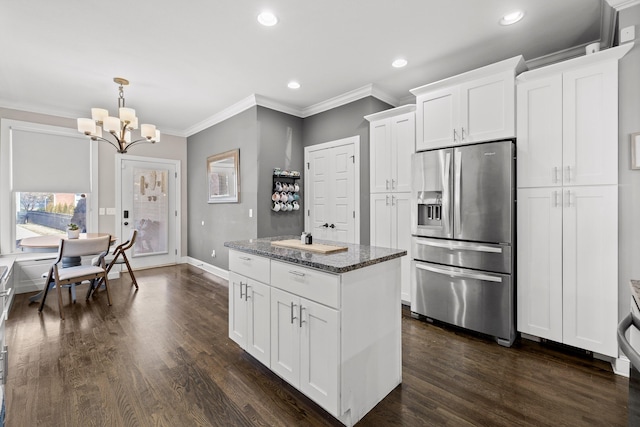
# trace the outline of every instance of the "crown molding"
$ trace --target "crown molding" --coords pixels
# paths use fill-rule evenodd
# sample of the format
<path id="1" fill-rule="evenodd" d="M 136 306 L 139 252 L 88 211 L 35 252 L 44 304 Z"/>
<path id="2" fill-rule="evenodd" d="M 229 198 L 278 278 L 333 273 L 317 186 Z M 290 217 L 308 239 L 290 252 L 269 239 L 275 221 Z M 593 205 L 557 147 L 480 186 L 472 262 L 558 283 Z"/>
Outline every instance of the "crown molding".
<path id="1" fill-rule="evenodd" d="M 256 105 L 260 106 L 291 115 L 302 118 L 303 114 L 301 110 L 287 105 L 274 100 L 264 96 L 255 94 Z"/>
<path id="2" fill-rule="evenodd" d="M 378 112 L 369 115 L 363 116 L 367 121 L 371 122 L 388 118 L 398 116 L 398 115 L 413 112 L 415 112 L 416 108 L 416 104 L 408 104 L 405 105 Z"/>
<path id="3" fill-rule="evenodd" d="M 258 104 L 257 103 L 255 94 L 252 94 L 210 117 L 186 129 L 185 133 L 187 137 L 195 134 L 230 118 Z"/>
<path id="4" fill-rule="evenodd" d="M 608 4 L 612 7 L 617 11 L 619 11 L 636 5 L 640 4 L 640 0 L 606 0 Z"/>
<path id="5" fill-rule="evenodd" d="M 585 55 L 585 50 L 586 46 L 600 40 L 595 40 L 580 45 L 569 48 L 526 61 L 526 64 L 529 70 L 531 70 L 553 64 Z"/>
<path id="6" fill-rule="evenodd" d="M 304 118 L 326 111 L 339 107 L 366 97 L 371 96 L 381 100 L 395 107 L 399 104 L 398 100 L 394 97 L 388 94 L 371 84 L 369 84 L 356 89 L 302 109 L 302 117 Z"/>

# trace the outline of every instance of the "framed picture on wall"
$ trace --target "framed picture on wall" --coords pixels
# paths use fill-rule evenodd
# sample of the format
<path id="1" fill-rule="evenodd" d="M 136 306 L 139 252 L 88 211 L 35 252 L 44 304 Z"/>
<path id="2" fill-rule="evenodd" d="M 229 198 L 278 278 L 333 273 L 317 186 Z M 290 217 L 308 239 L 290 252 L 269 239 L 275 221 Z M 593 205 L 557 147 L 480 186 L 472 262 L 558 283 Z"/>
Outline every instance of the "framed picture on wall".
<path id="1" fill-rule="evenodd" d="M 229 151 L 207 157 L 208 202 L 209 203 L 237 203 L 239 200 L 240 184 L 239 167 L 239 149 Z"/>
<path id="2" fill-rule="evenodd" d="M 631 169 L 640 169 L 640 132 L 630 134 L 631 158 Z"/>

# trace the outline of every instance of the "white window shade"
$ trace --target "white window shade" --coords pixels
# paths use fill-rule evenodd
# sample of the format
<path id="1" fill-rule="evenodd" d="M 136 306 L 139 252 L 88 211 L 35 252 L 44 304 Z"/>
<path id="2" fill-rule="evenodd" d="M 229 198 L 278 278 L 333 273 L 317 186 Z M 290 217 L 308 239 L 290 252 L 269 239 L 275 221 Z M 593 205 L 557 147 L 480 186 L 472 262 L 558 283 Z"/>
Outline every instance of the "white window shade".
<path id="1" fill-rule="evenodd" d="M 91 143 L 84 137 L 40 132 L 36 130 L 17 129 L 13 128 L 11 132 L 11 177 L 12 181 L 11 190 L 21 192 L 37 192 L 76 193 L 91 192 Z"/>

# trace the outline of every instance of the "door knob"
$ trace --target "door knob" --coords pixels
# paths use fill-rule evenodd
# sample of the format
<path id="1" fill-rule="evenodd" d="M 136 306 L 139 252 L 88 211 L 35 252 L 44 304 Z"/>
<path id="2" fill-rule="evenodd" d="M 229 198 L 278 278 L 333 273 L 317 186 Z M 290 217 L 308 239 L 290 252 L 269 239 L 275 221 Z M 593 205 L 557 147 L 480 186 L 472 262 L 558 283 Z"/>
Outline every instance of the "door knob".
<path id="1" fill-rule="evenodd" d="M 329 227 L 328 223 L 326 223 L 321 226 L 322 227 L 326 228 Z"/>
<path id="2" fill-rule="evenodd" d="M 125 227 L 126 226 L 130 224 L 128 222 L 124 222 Z"/>
<path id="3" fill-rule="evenodd" d="M 332 223 L 329 227 L 333 229 L 334 227 L 335 229 L 335 225 L 333 224 Z"/>

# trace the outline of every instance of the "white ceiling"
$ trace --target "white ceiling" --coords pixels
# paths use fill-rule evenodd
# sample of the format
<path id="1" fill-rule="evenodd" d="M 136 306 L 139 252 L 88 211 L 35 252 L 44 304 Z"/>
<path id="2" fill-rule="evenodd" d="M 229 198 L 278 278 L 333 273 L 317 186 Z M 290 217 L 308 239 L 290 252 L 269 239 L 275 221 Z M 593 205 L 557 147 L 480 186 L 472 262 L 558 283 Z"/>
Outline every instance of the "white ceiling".
<path id="1" fill-rule="evenodd" d="M 0 107 L 72 117 L 89 117 L 90 106 L 116 110 L 117 86 L 112 80 L 117 75 L 131 80 L 125 91 L 127 106 L 136 108 L 140 121 L 154 123 L 165 133 L 187 136 L 212 117 L 255 93 L 301 116 L 324 101 L 370 84 L 391 101 L 406 101 L 412 88 L 520 54 L 529 60 L 578 46 L 608 38 L 601 34 L 602 11 L 612 11 L 602 0 L 240 0 L 217 1 L 211 0 L 114 0 L 99 2 L 91 0 L 0 0 Z M 497 24 L 502 15 L 519 8 L 527 12 L 521 23 L 508 27 Z M 280 17 L 276 27 L 263 27 L 256 22 L 256 15 L 267 8 Z M 404 69 L 391 68 L 391 61 L 402 56 L 410 62 Z M 303 86 L 297 90 L 287 89 L 287 81 L 295 79 Z"/>

